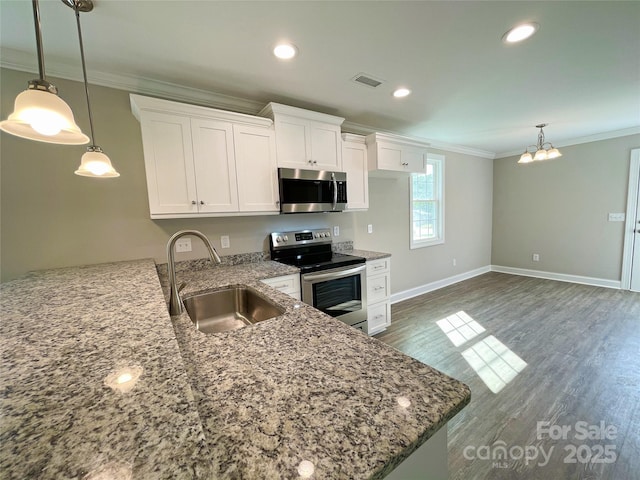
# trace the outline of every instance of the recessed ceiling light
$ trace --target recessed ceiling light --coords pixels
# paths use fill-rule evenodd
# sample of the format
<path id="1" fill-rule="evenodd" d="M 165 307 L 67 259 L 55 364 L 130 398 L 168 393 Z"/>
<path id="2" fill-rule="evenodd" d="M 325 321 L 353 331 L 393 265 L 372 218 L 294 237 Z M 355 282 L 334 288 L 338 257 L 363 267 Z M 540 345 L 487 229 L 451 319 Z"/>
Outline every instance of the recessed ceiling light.
<path id="1" fill-rule="evenodd" d="M 277 45 L 273 50 L 273 54 L 280 59 L 287 60 L 291 59 L 296 56 L 297 52 L 297 48 L 291 44 L 282 43 Z"/>
<path id="2" fill-rule="evenodd" d="M 539 25 L 536 23 L 526 23 L 515 26 L 503 35 L 503 42 L 510 44 L 511 43 L 517 43 L 522 41 L 530 37 L 539 29 Z"/>
<path id="3" fill-rule="evenodd" d="M 411 90 L 407 88 L 402 87 L 397 89 L 393 92 L 393 96 L 397 98 L 402 98 L 408 96 L 411 92 Z"/>

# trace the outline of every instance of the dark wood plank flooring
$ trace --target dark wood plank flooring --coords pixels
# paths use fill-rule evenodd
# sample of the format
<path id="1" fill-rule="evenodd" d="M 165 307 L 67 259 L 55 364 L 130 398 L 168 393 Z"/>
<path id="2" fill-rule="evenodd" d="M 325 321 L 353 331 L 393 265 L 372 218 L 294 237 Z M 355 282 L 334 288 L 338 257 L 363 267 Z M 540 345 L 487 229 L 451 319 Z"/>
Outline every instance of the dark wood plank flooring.
<path id="1" fill-rule="evenodd" d="M 375 337 L 415 358 L 467 383 L 472 391 L 472 402 L 448 424 L 449 471 L 451 480 L 494 479 L 592 479 L 605 480 L 640 479 L 640 294 L 631 292 L 503 274 L 493 272 L 393 305 L 391 327 Z M 497 393 L 493 393 L 461 354 L 490 336 L 494 337 L 528 364 Z M 436 322 L 462 310 L 486 330 L 456 348 Z M 547 430 L 538 429 L 538 422 L 547 422 L 551 428 L 565 428 L 566 434 L 553 435 Z M 488 369 L 500 370 L 499 362 L 489 361 Z M 597 438 L 582 439 L 584 431 Z"/>

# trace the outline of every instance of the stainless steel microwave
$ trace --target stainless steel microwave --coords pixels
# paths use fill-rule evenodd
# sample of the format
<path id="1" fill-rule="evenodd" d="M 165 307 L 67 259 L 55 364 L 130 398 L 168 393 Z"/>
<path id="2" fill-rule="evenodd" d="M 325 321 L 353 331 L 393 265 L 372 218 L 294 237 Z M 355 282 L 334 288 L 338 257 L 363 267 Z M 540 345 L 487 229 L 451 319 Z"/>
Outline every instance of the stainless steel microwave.
<path id="1" fill-rule="evenodd" d="M 347 203 L 347 180 L 345 172 L 337 172 L 282 168 L 278 168 L 279 189 L 280 197 L 280 213 L 338 212 L 344 210 Z"/>

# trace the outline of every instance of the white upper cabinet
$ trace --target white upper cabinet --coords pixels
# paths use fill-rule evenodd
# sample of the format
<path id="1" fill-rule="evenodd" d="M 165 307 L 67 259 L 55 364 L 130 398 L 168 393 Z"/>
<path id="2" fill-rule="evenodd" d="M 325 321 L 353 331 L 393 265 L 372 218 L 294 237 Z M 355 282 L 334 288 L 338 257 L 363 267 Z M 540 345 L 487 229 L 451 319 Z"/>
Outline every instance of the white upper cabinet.
<path id="1" fill-rule="evenodd" d="M 192 205 L 192 200 L 197 201 L 197 194 L 193 161 L 193 150 L 191 136 L 191 123 L 188 117 L 167 114 L 156 112 L 146 112 L 141 126 L 149 201 L 152 217 L 154 215 L 198 213 L 197 203 Z"/>
<path id="2" fill-rule="evenodd" d="M 238 194 L 233 129 L 233 125 L 229 122 L 225 122 L 195 118 L 190 120 L 194 155 L 193 157 L 198 209 L 199 213 L 231 212 L 238 211 Z"/>
<path id="3" fill-rule="evenodd" d="M 368 175 L 367 148 L 365 144 L 365 137 L 359 135 L 347 134 L 342 134 L 342 151 L 343 171 L 347 173 L 347 210 L 365 210 L 369 208 L 368 185 Z"/>
<path id="4" fill-rule="evenodd" d="M 274 120 L 276 135 L 277 165 L 281 167 L 338 171 L 342 171 L 342 143 L 340 127 L 344 120 L 343 118 L 274 103 L 270 103 L 258 114 Z"/>
<path id="5" fill-rule="evenodd" d="M 391 171 L 413 173 L 424 173 L 426 168 L 427 148 L 430 144 L 403 137 L 394 135 L 379 133 L 374 133 L 366 136 L 366 141 L 368 153 L 368 158 L 369 170 Z"/>
<path id="6" fill-rule="evenodd" d="M 132 110 L 141 126 L 151 218 L 169 218 L 279 213 L 275 137 L 272 122 L 268 119 L 130 94 Z"/>
<path id="7" fill-rule="evenodd" d="M 279 212 L 279 198 L 277 172 L 275 134 L 274 130 L 246 125 L 233 125 L 235 144 L 235 157 L 238 182 L 238 193 L 239 211 L 244 212 Z"/>

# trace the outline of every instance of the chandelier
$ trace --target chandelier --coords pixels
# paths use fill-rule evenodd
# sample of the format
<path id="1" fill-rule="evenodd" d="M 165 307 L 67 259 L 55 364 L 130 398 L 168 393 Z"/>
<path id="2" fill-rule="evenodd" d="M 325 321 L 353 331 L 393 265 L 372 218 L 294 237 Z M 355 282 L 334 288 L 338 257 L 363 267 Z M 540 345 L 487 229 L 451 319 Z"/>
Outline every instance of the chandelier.
<path id="1" fill-rule="evenodd" d="M 537 124 L 535 127 L 539 129 L 537 145 L 532 145 L 528 146 L 517 162 L 523 164 L 537 161 L 549 160 L 562 156 L 559 150 L 553 146 L 550 142 L 545 142 L 545 138 L 543 130 L 548 124 Z"/>

